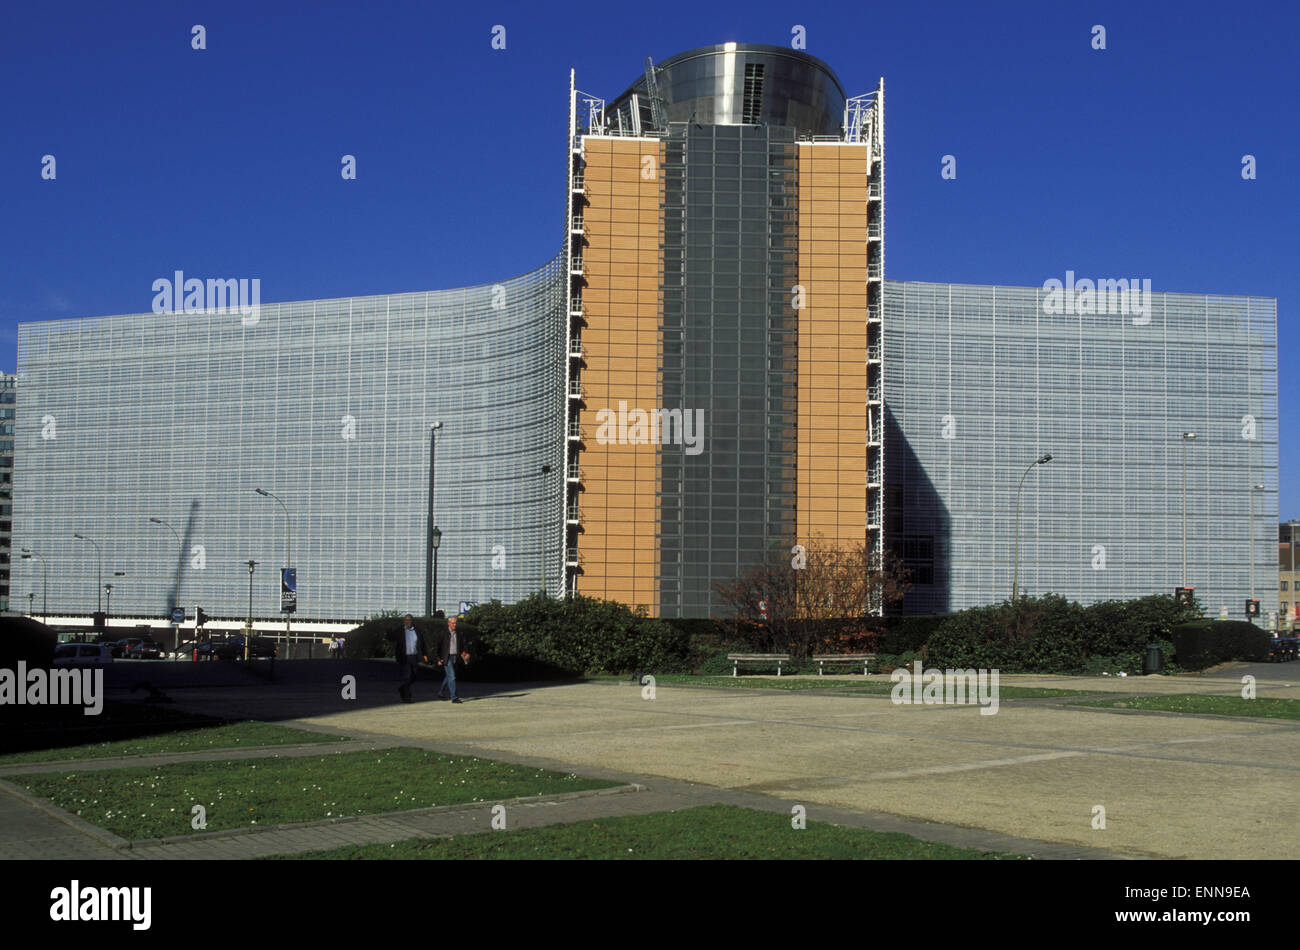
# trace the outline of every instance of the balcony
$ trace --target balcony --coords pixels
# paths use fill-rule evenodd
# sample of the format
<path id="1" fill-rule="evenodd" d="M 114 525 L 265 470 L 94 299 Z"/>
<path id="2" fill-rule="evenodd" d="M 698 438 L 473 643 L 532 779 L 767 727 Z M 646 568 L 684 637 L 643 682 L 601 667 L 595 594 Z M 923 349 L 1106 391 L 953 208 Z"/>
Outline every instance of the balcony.
<path id="1" fill-rule="evenodd" d="M 574 176 L 573 185 L 573 191 L 580 194 L 585 193 L 585 176 L 580 174 Z"/>
<path id="2" fill-rule="evenodd" d="M 566 476 L 568 481 L 573 482 L 578 482 L 581 480 L 580 465 L 576 462 L 568 462 L 566 469 Z"/>
<path id="3" fill-rule="evenodd" d="M 569 384 L 568 393 L 569 398 L 576 399 L 582 399 L 582 392 L 581 381 L 577 379 L 572 379 Z"/>
<path id="4" fill-rule="evenodd" d="M 583 437 L 582 428 L 577 418 L 570 420 L 568 428 L 568 439 L 575 441 L 581 441 Z"/>
<path id="5" fill-rule="evenodd" d="M 582 215 L 574 215 L 571 221 L 571 234 L 582 234 L 584 229 L 584 220 Z"/>
<path id="6" fill-rule="evenodd" d="M 581 318 L 583 314 L 583 304 L 581 295 L 574 295 L 570 301 L 569 310 L 570 317 L 577 318 Z"/>
<path id="7" fill-rule="evenodd" d="M 882 347 L 878 344 L 867 347 L 867 363 L 880 362 L 882 357 Z"/>
<path id="8" fill-rule="evenodd" d="M 881 402 L 881 388 L 878 384 L 877 386 L 869 386 L 867 392 L 867 398 L 868 404 L 877 404 Z"/>
<path id="9" fill-rule="evenodd" d="M 576 525 L 580 523 L 579 505 L 569 505 L 566 510 L 566 522 L 571 525 Z"/>
<path id="10" fill-rule="evenodd" d="M 583 276 L 583 258 L 579 255 L 572 258 L 570 264 L 570 274 L 573 276 Z"/>
<path id="11" fill-rule="evenodd" d="M 566 552 L 566 566 L 570 568 L 578 568 L 581 564 L 581 558 L 579 553 L 575 548 L 569 547 Z"/>
<path id="12" fill-rule="evenodd" d="M 583 352 L 581 339 L 580 335 L 575 334 L 570 338 L 568 353 L 571 358 L 583 358 Z"/>

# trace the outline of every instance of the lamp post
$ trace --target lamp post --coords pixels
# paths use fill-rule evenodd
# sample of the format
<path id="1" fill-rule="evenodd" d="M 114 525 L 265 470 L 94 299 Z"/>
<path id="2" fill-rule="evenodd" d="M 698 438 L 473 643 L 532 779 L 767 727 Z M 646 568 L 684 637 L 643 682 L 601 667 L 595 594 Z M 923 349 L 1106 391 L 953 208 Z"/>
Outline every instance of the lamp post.
<path id="1" fill-rule="evenodd" d="M 442 534 L 441 530 L 436 525 L 432 530 L 430 539 L 430 543 L 433 557 L 433 562 L 431 602 L 431 607 L 428 612 L 428 616 L 432 616 L 436 609 L 437 593 L 437 567 L 438 551 L 440 546 Z"/>
<path id="2" fill-rule="evenodd" d="M 430 423 L 431 447 L 429 473 L 428 508 L 426 527 L 426 565 L 425 616 L 432 616 L 436 599 L 436 566 L 437 548 L 440 543 L 441 533 L 436 526 L 435 505 L 436 451 L 436 433 L 444 424 L 440 421 Z"/>
<path id="3" fill-rule="evenodd" d="M 111 613 L 111 600 L 112 584 L 108 583 L 104 585 L 104 589 L 106 598 L 105 609 L 105 622 L 107 627 L 108 618 Z"/>
<path id="4" fill-rule="evenodd" d="M 279 504 L 286 516 L 286 547 L 285 566 L 287 571 L 292 568 L 291 547 L 291 521 L 289 512 L 284 502 L 276 495 L 259 487 L 254 489 L 259 495 L 271 498 Z M 289 656 L 291 631 L 290 622 L 291 613 L 286 612 L 285 644 L 286 658 Z"/>
<path id="5" fill-rule="evenodd" d="M 1187 579 L 1187 445 L 1196 438 L 1196 432 L 1186 431 L 1182 433 L 1183 458 L 1182 473 L 1182 586 L 1185 590 L 1188 586 Z"/>
<path id="6" fill-rule="evenodd" d="M 1254 527 L 1255 509 L 1254 500 L 1256 491 L 1261 491 L 1265 489 L 1264 484 L 1252 484 L 1250 492 L 1250 517 L 1248 527 L 1248 547 L 1250 567 L 1250 600 L 1254 602 L 1256 595 L 1255 563 L 1254 554 Z M 1252 625 L 1255 621 L 1255 616 L 1250 616 L 1249 619 Z"/>
<path id="7" fill-rule="evenodd" d="M 29 590 L 29 612 L 28 616 L 30 617 L 33 612 L 33 608 L 34 592 Z"/>
<path id="8" fill-rule="evenodd" d="M 541 499 L 542 523 L 541 538 L 541 591 L 544 598 L 547 594 L 546 579 L 546 537 L 547 527 L 545 514 L 546 506 L 546 476 L 551 472 L 551 467 L 548 463 L 541 466 L 540 474 L 542 486 Z"/>
<path id="9" fill-rule="evenodd" d="M 150 517 L 148 522 L 167 527 L 173 534 L 176 539 L 179 552 L 183 543 L 179 534 L 173 526 L 165 520 L 155 517 Z M 182 601 L 180 594 L 180 584 L 182 573 L 178 561 L 178 565 L 174 592 L 175 600 L 171 605 L 172 609 L 181 605 Z"/>
<path id="10" fill-rule="evenodd" d="M 44 623 L 48 618 L 48 567 L 43 555 L 28 548 L 20 548 L 20 555 L 22 559 L 30 559 L 34 557 L 40 558 L 43 570 L 43 610 L 42 619 Z"/>
<path id="11" fill-rule="evenodd" d="M 102 612 L 102 598 L 101 594 L 102 582 L 102 551 L 98 543 L 91 539 L 79 533 L 74 533 L 74 538 L 86 541 L 92 544 L 96 549 L 99 559 L 97 579 L 97 605 L 96 612 Z"/>
<path id="12" fill-rule="evenodd" d="M 253 602 L 253 576 L 255 567 L 257 563 L 255 560 L 251 559 L 247 561 L 249 577 L 249 604 L 247 630 L 245 636 L 245 645 L 244 658 L 247 663 L 250 653 L 251 642 L 253 635 L 253 616 L 252 612 Z"/>
<path id="13" fill-rule="evenodd" d="M 1014 556 L 1013 565 L 1013 583 L 1012 600 L 1013 604 L 1018 598 L 1018 590 L 1019 543 L 1020 535 L 1019 530 L 1021 498 L 1023 483 L 1029 472 L 1036 465 L 1042 465 L 1052 460 L 1052 455 L 1045 454 L 1028 465 L 1018 485 L 1016 507 Z"/>

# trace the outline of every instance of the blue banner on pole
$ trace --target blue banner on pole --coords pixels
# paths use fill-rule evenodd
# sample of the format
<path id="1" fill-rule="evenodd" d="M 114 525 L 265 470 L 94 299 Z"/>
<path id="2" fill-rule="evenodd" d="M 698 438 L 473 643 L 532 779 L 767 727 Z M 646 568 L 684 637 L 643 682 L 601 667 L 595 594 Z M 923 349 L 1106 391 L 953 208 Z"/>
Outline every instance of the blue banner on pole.
<path id="1" fill-rule="evenodd" d="M 281 605 L 281 611 L 287 613 L 296 613 L 296 568 L 282 568 Z"/>

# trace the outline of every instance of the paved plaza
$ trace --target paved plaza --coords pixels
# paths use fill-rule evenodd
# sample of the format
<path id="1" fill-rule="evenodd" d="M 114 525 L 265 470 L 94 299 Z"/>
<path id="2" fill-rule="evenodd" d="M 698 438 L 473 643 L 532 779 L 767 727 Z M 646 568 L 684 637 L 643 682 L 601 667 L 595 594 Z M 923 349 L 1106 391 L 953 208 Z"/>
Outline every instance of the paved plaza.
<path id="1" fill-rule="evenodd" d="M 316 666 L 311 677 L 282 676 L 279 682 L 172 689 L 179 708 L 218 715 L 244 714 L 354 738 L 337 746 L 206 752 L 202 756 L 326 754 L 387 745 L 411 745 L 617 779 L 622 789 L 510 805 L 511 828 L 726 802 L 788 813 L 794 803 L 806 806 L 809 819 L 886 831 L 903 831 L 928 840 L 1053 857 L 1292 858 L 1300 849 L 1293 823 L 1274 820 L 1300 809 L 1300 721 L 1072 707 L 1068 698 L 1003 700 L 996 715 L 980 715 L 978 706 L 894 705 L 886 693 L 719 688 L 658 684 L 652 700 L 631 680 L 536 686 L 461 685 L 467 703 L 433 702 L 436 681 L 418 684 L 416 704 L 398 704 L 387 675 L 362 676 L 356 702 L 344 702 Z M 430 834 L 455 834 L 487 829 L 489 814 L 482 804 L 246 833 L 199 836 L 183 842 L 127 844 L 71 827 L 50 808 L 22 800 L 8 784 L 0 795 L 0 858 L 49 856 L 183 858 L 246 857 Z M 1259 697 L 1300 699 L 1300 665 L 1235 665 L 1207 677 L 1106 677 L 1002 676 L 1001 684 L 1153 695 L 1179 693 L 1239 695 L 1242 672 L 1256 675 Z M 77 763 L 76 769 L 185 760 L 191 755 Z M 67 764 L 0 768 L 0 780 L 23 771 L 67 770 Z M 1094 829 L 1094 807 L 1105 807 L 1106 829 Z"/>

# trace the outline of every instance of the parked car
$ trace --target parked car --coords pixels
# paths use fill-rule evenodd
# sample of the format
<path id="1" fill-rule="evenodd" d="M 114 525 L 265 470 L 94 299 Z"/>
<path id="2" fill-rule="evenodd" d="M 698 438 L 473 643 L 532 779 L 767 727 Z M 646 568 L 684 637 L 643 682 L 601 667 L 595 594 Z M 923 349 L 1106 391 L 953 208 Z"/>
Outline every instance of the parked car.
<path id="1" fill-rule="evenodd" d="M 244 636 L 238 634 L 229 637 L 213 648 L 216 656 L 221 659 L 242 659 L 244 655 Z M 252 640 L 249 653 L 252 658 L 260 658 L 275 657 L 279 652 L 274 640 L 264 637 L 255 636 Z"/>
<path id="2" fill-rule="evenodd" d="M 118 641 L 119 657 L 129 659 L 161 659 L 162 652 L 158 644 L 149 637 L 138 638 L 132 637 Z"/>
<path id="3" fill-rule="evenodd" d="M 56 647 L 52 663 L 56 667 L 94 667 L 107 665 L 113 662 L 112 650 L 108 645 L 96 643 L 63 643 Z"/>

